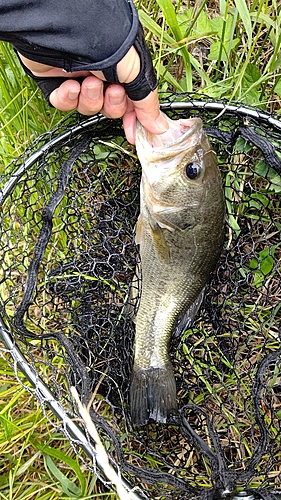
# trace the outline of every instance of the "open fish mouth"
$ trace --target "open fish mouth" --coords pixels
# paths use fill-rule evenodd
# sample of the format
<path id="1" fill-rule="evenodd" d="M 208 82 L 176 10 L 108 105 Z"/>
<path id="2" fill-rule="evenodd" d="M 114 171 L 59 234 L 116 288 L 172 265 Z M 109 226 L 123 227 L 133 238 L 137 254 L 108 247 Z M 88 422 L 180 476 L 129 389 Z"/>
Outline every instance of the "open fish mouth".
<path id="1" fill-rule="evenodd" d="M 192 118 L 188 120 L 179 120 L 177 124 L 172 120 L 166 116 L 169 126 L 168 130 L 162 134 L 153 134 L 149 132 L 137 121 L 137 141 L 151 147 L 155 151 L 161 153 L 164 151 L 167 156 L 167 148 L 172 149 L 177 155 L 178 147 L 184 144 L 185 149 L 187 143 L 190 138 L 200 140 L 200 131 L 202 128 L 202 122 L 200 118 Z"/>

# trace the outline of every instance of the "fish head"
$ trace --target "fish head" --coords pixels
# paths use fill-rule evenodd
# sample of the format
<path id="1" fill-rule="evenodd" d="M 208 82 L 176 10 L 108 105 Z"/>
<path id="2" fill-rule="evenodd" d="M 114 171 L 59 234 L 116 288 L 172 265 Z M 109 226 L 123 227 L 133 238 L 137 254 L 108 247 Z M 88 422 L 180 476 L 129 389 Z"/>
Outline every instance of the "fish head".
<path id="1" fill-rule="evenodd" d="M 147 220 L 152 228 L 154 224 L 172 231 L 176 229 L 184 230 L 194 226 L 206 214 L 205 207 L 211 196 L 217 197 L 217 191 L 221 191 L 220 175 L 217 164 L 216 156 L 209 143 L 200 118 L 184 119 L 174 121 L 166 117 L 169 124 L 168 131 L 160 135 L 151 134 L 138 123 L 136 134 L 136 148 L 142 166 L 141 201 L 143 208 L 143 222 Z"/>

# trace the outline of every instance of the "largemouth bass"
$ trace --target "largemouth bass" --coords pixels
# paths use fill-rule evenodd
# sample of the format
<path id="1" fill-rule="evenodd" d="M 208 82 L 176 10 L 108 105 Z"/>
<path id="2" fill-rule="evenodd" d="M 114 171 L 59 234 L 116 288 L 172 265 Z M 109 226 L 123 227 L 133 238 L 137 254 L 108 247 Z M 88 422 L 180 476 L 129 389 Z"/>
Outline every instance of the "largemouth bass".
<path id="1" fill-rule="evenodd" d="M 217 262 L 223 244 L 225 208 L 222 185 L 215 153 L 211 148 L 199 118 L 185 119 L 174 121 L 167 118 L 169 125 L 168 131 L 161 135 L 152 135 L 138 123 L 136 134 L 136 148 L 142 167 L 140 214 L 136 229 L 136 242 L 140 247 L 141 269 L 141 296 L 135 322 L 136 327 L 134 361 L 130 393 L 131 416 L 134 423 L 143 426 L 150 419 L 165 423 L 169 415 L 177 412 L 176 385 L 172 366 L 169 356 L 169 346 L 172 334 L 177 330 L 179 334 L 191 325 L 201 303 L 204 289 Z"/>

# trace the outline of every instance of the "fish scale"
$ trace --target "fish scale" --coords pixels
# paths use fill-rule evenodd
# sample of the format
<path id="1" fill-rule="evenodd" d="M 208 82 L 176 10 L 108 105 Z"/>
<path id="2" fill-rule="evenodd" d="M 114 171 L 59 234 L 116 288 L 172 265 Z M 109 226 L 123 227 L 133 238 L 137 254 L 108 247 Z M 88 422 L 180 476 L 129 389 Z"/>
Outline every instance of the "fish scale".
<path id="1" fill-rule="evenodd" d="M 201 304 L 204 289 L 217 262 L 223 244 L 225 208 L 222 185 L 216 157 L 209 144 L 200 119 L 181 120 L 173 121 L 167 118 L 170 126 L 168 132 L 159 136 L 154 136 L 146 131 L 139 123 L 137 127 L 136 140 L 137 151 L 142 167 L 140 216 L 137 224 L 136 241 L 140 246 L 142 284 L 141 296 L 135 322 L 135 351 L 130 394 L 131 418 L 136 425 L 145 425 L 151 419 L 164 423 L 170 415 L 176 413 L 178 408 L 174 375 L 169 353 L 170 340 L 174 332 L 190 326 Z"/>

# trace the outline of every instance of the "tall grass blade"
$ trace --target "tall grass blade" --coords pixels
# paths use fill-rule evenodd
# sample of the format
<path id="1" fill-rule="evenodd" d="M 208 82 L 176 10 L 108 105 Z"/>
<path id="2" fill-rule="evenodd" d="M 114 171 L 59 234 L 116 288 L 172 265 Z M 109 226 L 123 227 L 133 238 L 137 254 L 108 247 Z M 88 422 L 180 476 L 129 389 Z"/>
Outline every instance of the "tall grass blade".
<path id="1" fill-rule="evenodd" d="M 247 7 L 245 0 L 235 0 L 235 4 L 245 28 L 248 38 L 248 46 L 250 47 L 252 43 L 252 25 L 250 13 Z"/>
<path id="2" fill-rule="evenodd" d="M 175 47 L 175 40 L 170 35 L 165 32 L 162 33 L 162 28 L 142 10 L 139 10 L 138 13 L 140 21 L 143 25 L 146 28 L 159 39 L 163 38 L 163 43 L 167 44 L 170 47 Z M 166 49 L 167 51 L 167 46 Z"/>
<path id="3" fill-rule="evenodd" d="M 184 61 L 185 70 L 186 78 L 186 91 L 191 92 L 192 90 L 192 72 L 189 54 L 185 41 L 183 39 L 182 32 L 176 14 L 175 8 L 171 0 L 157 0 L 157 2 L 164 15 L 167 24 L 171 30 L 174 37 L 179 46 L 179 51 Z"/>
<path id="4" fill-rule="evenodd" d="M 176 40 L 179 41 L 182 39 L 182 35 L 181 31 L 176 14 L 174 5 L 173 4 L 171 0 L 157 0 L 157 2 L 163 13 L 166 21 L 172 32 Z"/>
<path id="5" fill-rule="evenodd" d="M 67 496 L 71 498 L 76 499 L 81 497 L 82 493 L 79 487 L 78 487 L 63 474 L 57 467 L 52 459 L 49 455 L 44 455 L 44 458 L 46 469 L 52 476 L 54 476 L 59 483 L 62 490 Z"/>

